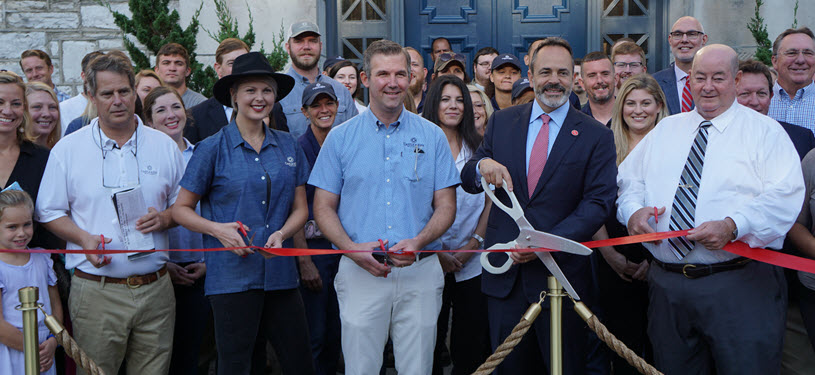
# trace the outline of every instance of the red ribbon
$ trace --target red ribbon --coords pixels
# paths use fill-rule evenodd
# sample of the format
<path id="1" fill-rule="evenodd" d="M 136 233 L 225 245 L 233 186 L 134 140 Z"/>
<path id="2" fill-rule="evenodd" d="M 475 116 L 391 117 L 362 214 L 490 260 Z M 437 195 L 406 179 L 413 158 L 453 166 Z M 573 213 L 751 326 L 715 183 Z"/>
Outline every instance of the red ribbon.
<path id="1" fill-rule="evenodd" d="M 815 260 L 782 253 L 777 251 L 757 248 L 752 248 L 745 243 L 738 241 L 726 244 L 723 250 L 737 255 L 777 266 L 811 273 L 815 273 Z M 355 253 L 371 252 L 371 250 L 308 249 L 292 248 L 265 248 L 257 246 L 198 249 L 168 249 L 159 251 L 194 251 L 198 252 L 225 251 L 249 248 L 262 251 L 279 256 L 304 256 Z M 583 242 L 586 247 L 593 248 L 631 244 L 668 239 L 687 235 L 689 230 L 682 230 L 621 237 L 603 240 Z M 109 254 L 132 253 L 138 251 L 103 249 L 105 250 L 25 249 L 21 250 L 9 249 L 0 249 L 0 252 L 15 253 L 26 253 L 93 254 L 102 255 Z M 420 250 L 415 252 L 502 252 L 559 251 L 556 249 L 536 248 L 534 249 L 466 250 Z M 142 252 L 154 252 L 157 250 L 141 251 Z"/>

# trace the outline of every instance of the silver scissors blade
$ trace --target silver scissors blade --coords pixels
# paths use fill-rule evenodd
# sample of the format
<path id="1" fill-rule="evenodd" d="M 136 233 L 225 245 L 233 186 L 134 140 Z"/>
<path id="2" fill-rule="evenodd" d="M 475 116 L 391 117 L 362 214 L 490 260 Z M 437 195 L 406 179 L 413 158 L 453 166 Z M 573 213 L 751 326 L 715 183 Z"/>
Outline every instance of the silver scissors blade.
<path id="1" fill-rule="evenodd" d="M 543 232 L 532 229 L 525 228 L 519 225 L 520 229 L 519 235 L 516 241 L 523 247 L 538 248 L 543 248 L 557 250 L 568 253 L 586 256 L 591 254 L 592 250 L 584 245 L 566 238 Z"/>
<path id="2" fill-rule="evenodd" d="M 561 270 L 552 256 L 549 252 L 537 252 L 535 253 L 538 257 L 545 265 L 555 278 L 560 282 L 563 287 L 571 297 L 575 300 L 580 300 L 580 298 Z"/>

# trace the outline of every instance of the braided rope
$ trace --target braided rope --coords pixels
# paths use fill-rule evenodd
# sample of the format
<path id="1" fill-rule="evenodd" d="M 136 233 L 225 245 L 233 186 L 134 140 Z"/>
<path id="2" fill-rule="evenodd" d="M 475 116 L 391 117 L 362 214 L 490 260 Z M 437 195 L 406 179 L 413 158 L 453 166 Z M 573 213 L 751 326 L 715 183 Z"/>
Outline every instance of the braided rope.
<path id="1" fill-rule="evenodd" d="M 500 363 L 511 353 L 514 348 L 521 340 L 534 322 L 530 320 L 522 319 L 513 329 L 509 336 L 503 342 L 472 375 L 486 375 L 491 374 Z"/>
<path id="2" fill-rule="evenodd" d="M 73 358 L 77 365 L 89 373 L 89 375 L 104 375 L 104 371 L 96 365 L 96 363 L 81 349 L 73 338 L 68 333 L 65 329 L 54 335 L 58 343 L 62 345 L 68 355 Z"/>
<path id="3" fill-rule="evenodd" d="M 597 335 L 605 343 L 616 353 L 641 373 L 647 375 L 664 375 L 626 346 L 623 342 L 618 339 L 598 320 L 596 316 L 592 315 L 589 319 L 585 319 L 589 326 Z"/>

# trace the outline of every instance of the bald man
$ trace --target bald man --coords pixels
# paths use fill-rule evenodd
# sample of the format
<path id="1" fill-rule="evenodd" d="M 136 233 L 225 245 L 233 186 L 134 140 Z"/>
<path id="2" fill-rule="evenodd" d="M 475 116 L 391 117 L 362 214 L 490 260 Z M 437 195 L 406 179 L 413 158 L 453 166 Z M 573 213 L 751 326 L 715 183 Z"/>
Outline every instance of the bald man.
<path id="1" fill-rule="evenodd" d="M 675 62 L 668 68 L 658 72 L 653 75 L 665 94 L 669 111 L 671 115 L 682 112 L 688 112 L 694 107 L 689 85 L 687 78 L 696 52 L 705 45 L 708 39 L 700 22 L 693 17 L 686 16 L 680 18 L 674 23 L 668 36 L 668 40 Z"/>
<path id="2" fill-rule="evenodd" d="M 741 80 L 736 51 L 724 45 L 711 45 L 698 50 L 690 70 L 692 95 L 696 105 L 695 110 L 663 119 L 620 165 L 617 181 L 620 191 L 618 217 L 632 235 L 662 231 L 690 229 L 689 236 L 645 244 L 654 257 L 648 276 L 649 290 L 649 336 L 653 344 L 656 366 L 666 374 L 778 374 L 780 368 L 786 310 L 787 294 L 782 269 L 767 264 L 751 261 L 720 249 L 735 239 L 760 248 L 781 249 L 786 233 L 795 221 L 804 199 L 804 184 L 798 156 L 787 134 L 776 121 L 736 102 L 737 82 Z M 653 219 L 657 207 L 658 223 Z"/>

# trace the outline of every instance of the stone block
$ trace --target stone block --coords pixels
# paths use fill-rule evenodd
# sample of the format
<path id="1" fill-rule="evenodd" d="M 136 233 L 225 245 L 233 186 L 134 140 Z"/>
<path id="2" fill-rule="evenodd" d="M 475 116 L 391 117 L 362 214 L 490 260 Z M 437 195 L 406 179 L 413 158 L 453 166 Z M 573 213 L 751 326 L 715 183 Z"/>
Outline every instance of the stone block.
<path id="1" fill-rule="evenodd" d="M 8 58 L 9 59 L 19 59 L 20 53 L 25 50 L 30 49 L 40 49 L 46 47 L 46 36 L 45 32 L 2 32 L 0 35 L 0 59 Z"/>
<path id="2" fill-rule="evenodd" d="M 99 39 L 98 41 L 99 49 L 104 50 L 118 49 L 120 50 L 124 49 L 122 37 L 118 37 L 114 39 Z"/>
<path id="3" fill-rule="evenodd" d="M 57 87 L 61 92 L 69 94 L 71 96 L 77 95 L 77 91 L 75 90 L 75 86 L 67 85 L 57 85 Z"/>
<path id="4" fill-rule="evenodd" d="M 13 28 L 48 29 L 74 29 L 79 27 L 79 15 L 74 12 L 23 12 L 19 13 L 13 12 L 6 12 L 6 20 L 8 27 Z"/>
<path id="5" fill-rule="evenodd" d="M 74 11 L 79 10 L 77 1 L 71 0 L 66 1 L 64 0 L 56 1 L 52 0 L 49 9 L 53 11 L 55 10 L 60 11 Z"/>
<path id="6" fill-rule="evenodd" d="M 89 41 L 62 41 L 62 55 L 60 61 L 62 62 L 63 70 L 62 83 L 77 83 L 81 82 L 80 74 L 81 72 L 81 60 L 85 55 L 98 49 L 97 43 Z"/>
<path id="7" fill-rule="evenodd" d="M 47 1 L 43 0 L 31 1 L 18 0 L 14 1 L 8 1 L 6 6 L 6 10 L 20 10 L 25 11 L 42 10 L 46 10 L 48 7 Z"/>
<path id="8" fill-rule="evenodd" d="M 4 61 L 0 61 L 0 69 L 10 71 L 15 73 L 21 76 L 21 77 L 25 77 L 19 65 L 18 60 L 8 60 Z"/>
<path id="9" fill-rule="evenodd" d="M 48 43 L 48 49 L 45 51 L 51 56 L 58 56 L 59 54 L 59 43 L 56 41 L 52 41 Z"/>
<path id="10" fill-rule="evenodd" d="M 82 27 L 91 28 L 120 29 L 115 25 L 113 15 L 107 7 L 100 5 L 82 5 L 80 10 L 82 21 Z M 117 4 L 111 4 L 111 9 L 129 17 L 132 15 L 126 3 L 121 3 Z"/>

